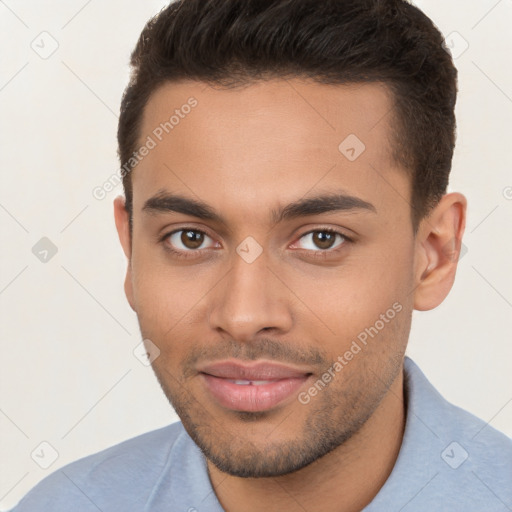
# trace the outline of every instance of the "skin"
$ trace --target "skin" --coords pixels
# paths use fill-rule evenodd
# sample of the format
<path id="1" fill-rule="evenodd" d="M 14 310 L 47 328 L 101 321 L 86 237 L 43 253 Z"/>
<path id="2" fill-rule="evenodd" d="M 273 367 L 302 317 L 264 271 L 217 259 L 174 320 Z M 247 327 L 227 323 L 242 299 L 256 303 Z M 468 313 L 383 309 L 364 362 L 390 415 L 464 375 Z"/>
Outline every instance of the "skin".
<path id="1" fill-rule="evenodd" d="M 465 222 L 466 198 L 458 193 L 446 194 L 414 234 L 411 222 L 410 177 L 390 158 L 391 98 L 385 84 L 331 86 L 297 79 L 276 79 L 242 88 L 227 90 L 192 81 L 165 84 L 152 95 L 145 109 L 140 134 L 141 142 L 192 95 L 199 103 L 133 170 L 133 232 L 131 237 L 123 197 L 114 199 L 116 227 L 128 262 L 125 289 L 129 303 L 137 315 L 143 338 L 150 339 L 161 351 L 153 363 L 155 374 L 190 435 L 206 454 L 210 480 L 225 511 L 358 511 L 370 502 L 390 475 L 400 448 L 404 428 L 403 363 L 413 309 L 428 310 L 440 305 L 453 285 Z M 267 412 L 245 413 L 225 409 L 212 398 L 198 373 L 199 365 L 227 358 L 285 362 L 312 375 L 299 391 L 306 392 L 350 347 L 355 339 L 398 302 L 403 308 L 305 405 L 295 395 Z M 360 209 L 325 212 L 272 222 L 272 212 L 295 201 L 321 194 L 343 192 L 372 204 L 375 211 Z M 183 213 L 142 210 L 147 200 L 164 191 L 207 203 L 224 221 L 207 220 Z M 349 161 L 337 147 L 350 134 L 356 134 L 367 148 L 355 161 Z M 250 264 L 235 249 L 249 236 L 256 240 L 263 252 Z M 187 228 L 207 233 L 196 243 L 179 234 L 163 237 L 172 231 Z M 335 230 L 352 239 L 326 235 L 325 229 Z M 166 245 L 191 258 L 179 258 L 165 249 Z"/>

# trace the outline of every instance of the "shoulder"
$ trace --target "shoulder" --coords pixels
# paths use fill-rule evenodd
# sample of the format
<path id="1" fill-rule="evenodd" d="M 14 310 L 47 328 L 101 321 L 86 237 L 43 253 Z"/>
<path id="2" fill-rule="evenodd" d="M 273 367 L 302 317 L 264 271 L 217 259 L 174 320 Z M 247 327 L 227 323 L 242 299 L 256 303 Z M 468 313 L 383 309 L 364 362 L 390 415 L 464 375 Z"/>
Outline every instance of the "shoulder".
<path id="1" fill-rule="evenodd" d="M 430 383 L 416 365 L 409 360 L 406 364 L 406 377 L 413 396 L 411 406 L 415 421 L 418 425 L 414 430 L 429 448 L 431 453 L 425 455 L 422 464 L 428 468 L 433 478 L 430 491 L 445 497 L 446 502 L 456 504 L 467 503 L 466 510 L 479 510 L 481 506 L 488 510 L 502 510 L 505 503 L 512 508 L 512 439 L 469 412 L 447 401 Z"/>
<path id="2" fill-rule="evenodd" d="M 442 433 L 446 445 L 441 452 L 441 459 L 450 469 L 449 476 L 461 484 L 459 491 L 471 497 L 474 493 L 480 496 L 486 495 L 498 497 L 508 505 L 512 507 L 512 439 L 494 428 L 488 423 L 468 412 L 446 401 L 443 405 L 443 413 L 445 417 L 445 424 Z M 499 510 L 502 504 L 497 500 L 496 504 Z M 495 509 L 488 506 L 488 510 Z"/>
<path id="3" fill-rule="evenodd" d="M 64 466 L 47 477 L 34 487 L 11 512 L 34 512 L 51 510 L 55 512 L 74 510 L 78 511 L 119 510 L 142 510 L 150 494 L 165 466 L 175 443 L 185 431 L 180 421 L 163 428 L 140 435 L 94 454 L 90 455 Z"/>
<path id="4" fill-rule="evenodd" d="M 472 414 L 450 403 L 438 392 L 412 360 L 406 357 L 404 367 L 404 395 L 406 407 L 405 429 L 401 447 L 391 475 L 372 502 L 365 508 L 365 512 L 379 512 L 383 510 L 397 510 L 423 512 L 442 510 L 473 512 L 501 512 L 512 509 L 512 440 Z"/>
<path id="5" fill-rule="evenodd" d="M 409 405 L 415 415 L 421 414 L 423 420 L 431 424 L 432 428 L 445 436 L 451 436 L 465 442 L 473 448 L 475 457 L 477 454 L 479 459 L 488 460 L 487 456 L 491 449 L 500 452 L 508 463 L 512 465 L 512 439 L 491 426 L 489 422 L 486 422 L 469 412 L 449 402 L 435 389 L 418 367 L 411 359 L 406 358 L 405 366 L 406 386 L 412 395 Z M 496 460 L 496 452 L 491 459 Z"/>

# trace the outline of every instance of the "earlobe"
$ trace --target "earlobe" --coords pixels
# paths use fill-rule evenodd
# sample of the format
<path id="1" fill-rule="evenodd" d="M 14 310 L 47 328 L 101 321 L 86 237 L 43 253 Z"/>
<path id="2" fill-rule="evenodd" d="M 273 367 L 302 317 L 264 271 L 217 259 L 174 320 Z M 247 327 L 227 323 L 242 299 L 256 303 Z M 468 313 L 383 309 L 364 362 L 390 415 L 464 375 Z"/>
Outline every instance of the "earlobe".
<path id="1" fill-rule="evenodd" d="M 428 217 L 422 220 L 416 239 L 414 308 L 418 310 L 430 310 L 438 306 L 447 296 L 453 285 L 461 247 L 462 238 L 465 227 L 467 200 L 461 193 L 451 193 L 444 196 Z"/>
<path id="2" fill-rule="evenodd" d="M 133 290 L 132 278 L 131 237 L 129 223 L 129 214 L 125 207 L 125 197 L 119 196 L 114 199 L 114 211 L 115 223 L 121 245 L 128 260 L 127 270 L 124 283 L 125 294 L 129 303 L 131 308 L 136 312 Z"/>

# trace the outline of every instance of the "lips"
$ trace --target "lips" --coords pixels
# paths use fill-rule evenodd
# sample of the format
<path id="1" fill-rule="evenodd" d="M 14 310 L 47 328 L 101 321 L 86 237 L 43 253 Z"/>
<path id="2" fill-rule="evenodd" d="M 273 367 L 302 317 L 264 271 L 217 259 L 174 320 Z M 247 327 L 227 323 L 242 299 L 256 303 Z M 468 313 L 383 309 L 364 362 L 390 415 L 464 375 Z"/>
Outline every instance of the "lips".
<path id="1" fill-rule="evenodd" d="M 303 370 L 275 363 L 260 361 L 249 364 L 244 364 L 233 361 L 223 361 L 200 368 L 200 374 L 207 391 L 216 401 L 220 405 L 225 408 L 236 411 L 255 412 L 269 410 L 281 404 L 295 394 L 311 374 Z"/>

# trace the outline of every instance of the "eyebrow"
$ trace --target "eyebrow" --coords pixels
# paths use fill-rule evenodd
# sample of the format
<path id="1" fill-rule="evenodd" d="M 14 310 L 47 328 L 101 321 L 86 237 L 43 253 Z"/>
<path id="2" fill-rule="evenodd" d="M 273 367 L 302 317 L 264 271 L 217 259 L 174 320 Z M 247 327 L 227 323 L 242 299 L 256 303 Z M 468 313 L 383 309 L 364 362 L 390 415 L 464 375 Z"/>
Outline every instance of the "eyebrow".
<path id="1" fill-rule="evenodd" d="M 363 211 L 377 213 L 374 205 L 360 198 L 342 193 L 331 193 L 302 198 L 276 210 L 271 210 L 271 219 L 273 223 L 277 224 L 285 220 L 290 220 L 302 217 L 342 211 L 347 212 Z M 209 205 L 201 201 L 176 194 L 172 194 L 165 191 L 161 191 L 156 195 L 150 198 L 144 203 L 142 211 L 152 215 L 160 213 L 169 213 L 173 212 L 191 216 L 204 220 L 212 221 L 226 225 L 226 220 Z"/>

